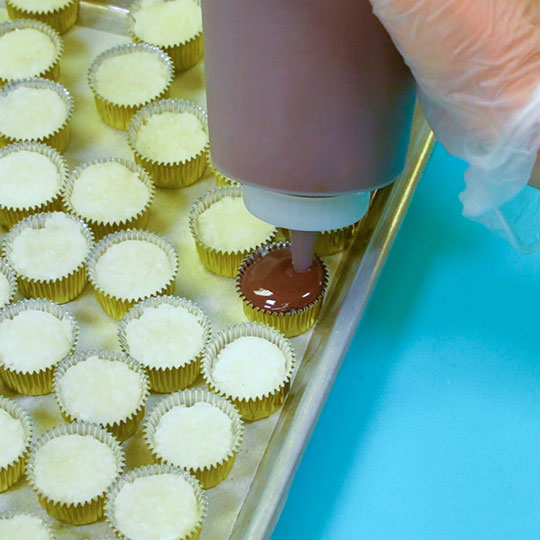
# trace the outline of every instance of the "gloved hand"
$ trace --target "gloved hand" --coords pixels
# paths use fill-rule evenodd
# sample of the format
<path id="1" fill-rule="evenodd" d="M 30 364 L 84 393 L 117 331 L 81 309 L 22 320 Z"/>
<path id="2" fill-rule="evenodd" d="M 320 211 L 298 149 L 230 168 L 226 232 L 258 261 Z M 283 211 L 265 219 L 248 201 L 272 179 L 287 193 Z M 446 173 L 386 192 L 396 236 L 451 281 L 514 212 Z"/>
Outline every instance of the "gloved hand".
<path id="1" fill-rule="evenodd" d="M 465 175 L 466 189 L 460 196 L 465 216 L 479 221 L 506 238 L 520 250 L 529 251 L 540 247 L 540 190 L 528 186 L 540 146 L 540 2 L 536 0 L 371 0 L 375 13 L 385 26 L 416 78 L 420 98 L 426 117 L 437 137 L 449 152 L 467 161 L 470 165 Z M 540 165 L 535 172 L 540 177 Z"/>

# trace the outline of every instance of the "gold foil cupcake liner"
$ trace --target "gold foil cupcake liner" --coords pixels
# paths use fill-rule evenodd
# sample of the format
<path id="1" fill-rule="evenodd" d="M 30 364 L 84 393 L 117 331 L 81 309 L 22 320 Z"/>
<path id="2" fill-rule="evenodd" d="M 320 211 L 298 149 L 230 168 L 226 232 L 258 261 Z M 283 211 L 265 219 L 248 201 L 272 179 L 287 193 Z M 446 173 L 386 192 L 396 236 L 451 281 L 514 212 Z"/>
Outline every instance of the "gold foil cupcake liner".
<path id="1" fill-rule="evenodd" d="M 0 521 L 4 519 L 11 519 L 20 516 L 25 516 L 35 518 L 39 520 L 42 524 L 46 531 L 48 535 L 48 540 L 58 540 L 50 524 L 44 520 L 39 516 L 36 515 L 29 512 L 6 512 L 4 513 L 0 513 Z"/>
<path id="2" fill-rule="evenodd" d="M 50 516 L 62 522 L 74 525 L 84 525 L 96 522 L 103 517 L 106 490 L 92 498 L 84 501 L 67 503 L 54 500 L 41 490 L 36 481 L 34 466 L 37 452 L 48 442 L 60 436 L 71 435 L 91 436 L 100 442 L 107 445 L 114 453 L 117 466 L 117 472 L 108 487 L 112 486 L 122 473 L 125 465 L 124 452 L 119 442 L 109 432 L 97 425 L 84 422 L 69 424 L 63 424 L 43 434 L 32 446 L 26 469 L 27 478 L 38 498 L 40 504 Z"/>
<path id="3" fill-rule="evenodd" d="M 204 130 L 208 135 L 208 124 L 206 112 L 200 107 L 188 101 L 180 99 L 166 99 L 151 103 L 143 107 L 133 116 L 127 132 L 129 145 L 134 153 L 136 163 L 145 169 L 158 187 L 175 189 L 188 186 L 199 180 L 204 174 L 207 164 L 208 142 L 201 151 L 188 160 L 172 162 L 166 162 L 156 161 L 141 154 L 137 149 L 136 145 L 138 132 L 142 126 L 147 123 L 151 116 L 168 112 L 175 113 L 190 113 L 197 117 Z"/>
<path id="4" fill-rule="evenodd" d="M 212 160 L 210 150 L 207 155 L 207 165 L 210 170 L 210 172 L 214 177 L 218 186 L 222 187 L 231 186 L 240 186 L 240 183 L 226 176 L 219 171 L 215 166 Z"/>
<path id="5" fill-rule="evenodd" d="M 9 287 L 9 291 L 8 296 L 4 304 L 0 304 L 0 309 L 12 303 L 16 294 L 17 290 L 17 278 L 16 274 L 12 268 L 2 259 L 0 259 L 0 273 L 7 279 Z"/>
<path id="6" fill-rule="evenodd" d="M 54 373 L 56 367 L 62 359 L 47 367 L 32 371 L 22 370 L 14 366 L 8 366 L 3 363 L 0 356 L 0 375 L 8 387 L 21 394 L 28 395 L 44 395 L 52 392 Z M 21 313 L 29 310 L 42 311 L 50 314 L 61 320 L 68 320 L 72 329 L 72 343 L 69 354 L 71 354 L 75 351 L 78 339 L 79 328 L 76 321 L 66 310 L 50 301 L 42 299 L 34 299 L 30 300 L 24 300 L 8 306 L 0 311 L 0 324 L 7 319 L 13 319 Z"/>
<path id="7" fill-rule="evenodd" d="M 163 99 L 168 97 L 170 92 L 170 88 L 174 75 L 174 66 L 169 56 L 158 47 L 145 43 L 134 43 L 115 46 L 101 53 L 94 61 L 90 67 L 88 74 L 88 82 L 94 96 L 97 110 L 104 122 L 114 128 L 126 130 L 134 114 L 144 106 L 154 101 Z M 125 105 L 112 102 L 98 92 L 97 87 L 96 75 L 99 69 L 105 60 L 110 58 L 129 54 L 133 52 L 145 52 L 153 54 L 164 64 L 167 66 L 168 74 L 168 79 L 165 86 L 161 92 L 152 98 L 132 105 Z"/>
<path id="8" fill-rule="evenodd" d="M 67 357 L 57 365 L 53 384 L 55 399 L 64 420 L 69 423 L 78 422 L 86 422 L 98 424 L 109 432 L 122 442 L 134 434 L 145 413 L 145 407 L 149 392 L 149 385 L 148 378 L 142 366 L 126 354 L 111 351 L 97 350 L 93 349 L 80 352 Z M 141 391 L 139 403 L 133 412 L 114 422 L 103 422 L 96 420 L 83 419 L 72 414 L 66 404 L 59 386 L 62 378 L 71 367 L 94 356 L 107 361 L 115 361 L 124 363 L 139 376 Z M 96 395 L 96 400 L 102 399 L 101 395 Z"/>
<path id="9" fill-rule="evenodd" d="M 290 382 L 295 369 L 296 357 L 294 350 L 289 340 L 280 332 L 262 324 L 248 322 L 232 326 L 223 330 L 217 334 L 208 347 L 202 366 L 203 376 L 210 390 L 217 393 L 226 398 L 235 405 L 243 419 L 247 421 L 255 421 L 269 416 L 282 406 L 290 386 Z M 230 343 L 242 337 L 251 336 L 264 339 L 276 345 L 283 353 L 286 365 L 285 377 L 278 387 L 262 395 L 246 398 L 233 395 L 219 388 L 213 376 L 214 368 L 218 360 L 219 353 Z"/>
<path id="10" fill-rule="evenodd" d="M 29 415 L 26 410 L 22 408 L 19 404 L 0 395 L 0 408 L 6 412 L 13 418 L 17 420 L 22 424 L 25 437 L 24 445 L 19 455 L 9 463 L 0 467 L 0 493 L 5 491 L 20 481 L 24 474 L 26 462 L 32 442 L 33 432 L 33 426 Z"/>
<path id="11" fill-rule="evenodd" d="M 10 145 L 0 149 L 0 160 L 9 154 L 24 151 L 32 152 L 40 154 L 48 158 L 55 166 L 61 179 L 57 189 L 53 196 L 40 203 L 29 206 L 17 207 L 2 205 L 0 202 L 0 223 L 8 228 L 10 228 L 23 219 L 31 215 L 38 213 L 55 211 L 61 209 L 61 196 L 66 183 L 68 171 L 67 163 L 64 157 L 54 149 L 41 143 L 31 142 L 24 142 Z"/>
<path id="12" fill-rule="evenodd" d="M 113 157 L 112 158 L 98 159 L 83 164 L 76 168 L 69 177 L 62 192 L 62 205 L 66 212 L 72 214 L 86 223 L 93 232 L 95 240 L 97 241 L 110 234 L 121 230 L 132 229 L 144 229 L 148 223 L 150 210 L 155 194 L 155 187 L 145 170 L 130 161 Z M 140 211 L 131 217 L 120 220 L 106 221 L 98 220 L 85 216 L 74 208 L 71 199 L 75 183 L 76 183 L 83 171 L 92 166 L 103 163 L 119 163 L 137 175 L 139 180 L 146 186 L 149 192 L 149 196 L 146 203 Z"/>
<path id="13" fill-rule="evenodd" d="M 121 320 L 128 310 L 136 304 L 143 300 L 152 296 L 160 296 L 172 294 L 175 288 L 175 281 L 178 270 L 178 256 L 173 245 L 164 238 L 154 233 L 133 229 L 121 231 L 108 235 L 96 244 L 88 256 L 87 263 L 88 268 L 89 280 L 94 290 L 95 295 L 103 309 L 110 317 L 117 320 Z M 162 288 L 143 297 L 127 298 L 120 298 L 105 291 L 99 284 L 96 277 L 96 265 L 101 256 L 112 246 L 127 240 L 137 240 L 149 242 L 161 248 L 166 254 L 170 262 L 172 269 L 171 277 Z"/>
<path id="14" fill-rule="evenodd" d="M 31 74 L 30 76 L 43 78 L 58 81 L 60 70 L 60 58 L 63 52 L 63 41 L 58 32 L 48 25 L 36 20 L 30 19 L 13 19 L 0 24 L 0 38 L 4 35 L 14 30 L 33 29 L 45 34 L 54 44 L 56 51 L 56 55 L 52 63 L 45 69 L 37 73 Z M 14 79 L 4 79 L 0 76 L 0 87 Z M 21 78 L 16 76 L 16 79 Z"/>
<path id="15" fill-rule="evenodd" d="M 106 496 L 105 513 L 105 517 L 107 522 L 120 540 L 130 540 L 128 537 L 124 536 L 118 527 L 115 515 L 115 504 L 116 498 L 123 487 L 128 483 L 132 483 L 139 478 L 163 475 L 174 475 L 182 478 L 192 486 L 199 511 L 199 518 L 197 522 L 189 532 L 184 536 L 175 540 L 198 540 L 202 529 L 203 522 L 207 514 L 207 498 L 197 479 L 182 469 L 168 465 L 148 465 L 131 470 L 122 475 L 108 491 Z"/>
<path id="16" fill-rule="evenodd" d="M 4 255 L 9 264 L 13 267 L 18 276 L 19 291 L 27 298 L 46 298 L 60 304 L 68 302 L 77 297 L 83 290 L 87 283 L 86 260 L 82 260 L 79 265 L 67 274 L 55 279 L 36 279 L 25 276 L 18 271 L 11 258 L 11 252 L 15 238 L 26 228 L 38 229 L 43 228 L 47 219 L 62 212 L 51 212 L 34 214 L 22 220 L 9 231 L 4 240 L 3 249 Z M 88 252 L 93 248 L 93 235 L 88 226 L 81 220 L 69 214 L 63 214 L 73 221 L 79 226 L 88 246 Z"/>
<path id="17" fill-rule="evenodd" d="M 193 474 L 199 481 L 205 490 L 216 486 L 226 478 L 232 469 L 238 451 L 241 445 L 243 436 L 243 424 L 236 408 L 226 399 L 205 389 L 196 389 L 175 393 L 160 401 L 151 411 L 144 425 L 144 440 L 156 461 L 181 468 Z M 228 452 L 219 461 L 208 466 L 193 468 L 169 461 L 156 449 L 154 439 L 156 431 L 163 416 L 172 409 L 179 406 L 190 407 L 200 402 L 207 403 L 219 409 L 227 415 L 231 421 L 232 439 L 232 445 Z"/>
<path id="18" fill-rule="evenodd" d="M 319 259 L 323 269 L 324 274 L 322 290 L 318 297 L 314 301 L 303 308 L 299 309 L 293 309 L 287 312 L 273 312 L 262 309 L 253 305 L 244 295 L 241 286 L 241 280 L 247 268 L 252 264 L 263 257 L 268 253 L 274 250 L 290 246 L 290 242 L 282 242 L 273 244 L 259 249 L 247 257 L 243 262 L 238 271 L 236 279 L 236 290 L 243 303 L 244 312 L 248 320 L 255 322 L 262 323 L 277 329 L 287 337 L 293 337 L 302 334 L 311 328 L 315 323 L 319 315 L 329 282 L 329 272 L 325 263 Z"/>
<path id="19" fill-rule="evenodd" d="M 203 32 L 201 31 L 190 39 L 169 45 L 161 45 L 155 44 L 169 55 L 174 65 L 176 71 L 182 71 L 190 68 L 196 65 L 203 58 L 204 52 L 204 45 Z M 132 4 L 127 19 L 127 29 L 134 42 L 142 42 L 146 41 L 137 36 L 134 29 L 135 21 L 135 13 L 141 8 L 142 0 L 136 0 Z M 201 5 L 201 0 L 194 0 L 196 4 Z"/>
<path id="20" fill-rule="evenodd" d="M 159 393 L 168 393 L 187 388 L 196 382 L 200 375 L 202 358 L 211 338 L 211 327 L 210 320 L 197 304 L 185 298 L 173 296 L 162 296 L 158 297 L 152 297 L 135 305 L 123 318 L 118 329 L 118 335 L 121 348 L 127 355 L 132 355 L 127 337 L 127 328 L 132 321 L 140 318 L 147 309 L 156 308 L 161 305 L 165 304 L 186 309 L 189 313 L 198 318 L 199 323 L 203 329 L 203 345 L 198 355 L 180 366 L 149 366 L 143 363 L 140 359 L 136 359 L 145 369 L 148 375 L 151 391 Z"/>
<path id="21" fill-rule="evenodd" d="M 32 10 L 19 7 L 13 0 L 6 0 L 6 6 L 10 19 L 32 19 L 37 20 L 46 24 L 53 28 L 61 34 L 65 33 L 68 30 L 76 23 L 78 17 L 79 5 L 79 0 L 71 0 L 65 5 L 52 10 Z"/>
<path id="22" fill-rule="evenodd" d="M 73 110 L 73 100 L 68 90 L 58 83 L 47 79 L 39 78 L 26 78 L 12 81 L 5 85 L 0 91 L 0 99 L 17 88 L 24 87 L 38 89 L 50 89 L 57 93 L 65 103 L 67 108 L 67 112 L 66 117 L 62 125 L 49 134 L 38 137 L 23 138 L 13 137 L 0 131 L 0 147 L 19 142 L 38 142 L 49 146 L 62 153 L 68 145 L 71 131 L 71 122 Z"/>
<path id="23" fill-rule="evenodd" d="M 206 193 L 201 197 L 192 205 L 189 216 L 189 227 L 193 238 L 201 261 L 207 269 L 216 274 L 227 277 L 235 277 L 242 262 L 249 254 L 256 250 L 273 242 L 278 230 L 274 228 L 271 234 L 261 243 L 255 244 L 251 248 L 240 251 L 232 251 L 218 250 L 205 244 L 200 237 L 198 220 L 200 215 L 214 204 L 225 197 L 242 197 L 242 187 L 230 186 L 228 187 L 215 189 Z"/>
<path id="24" fill-rule="evenodd" d="M 350 243 L 359 231 L 362 222 L 361 220 L 346 227 L 338 229 L 320 232 L 317 239 L 315 247 L 315 252 L 319 257 L 332 255 L 344 250 Z"/>

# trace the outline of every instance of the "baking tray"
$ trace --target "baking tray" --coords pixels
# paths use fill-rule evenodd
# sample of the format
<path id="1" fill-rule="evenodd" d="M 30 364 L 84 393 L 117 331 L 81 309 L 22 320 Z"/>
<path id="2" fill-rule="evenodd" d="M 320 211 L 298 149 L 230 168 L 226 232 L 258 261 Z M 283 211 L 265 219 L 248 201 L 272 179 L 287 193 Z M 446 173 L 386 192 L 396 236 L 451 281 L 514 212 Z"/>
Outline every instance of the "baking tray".
<path id="1" fill-rule="evenodd" d="M 269 418 L 246 426 L 245 441 L 230 475 L 220 486 L 208 491 L 209 513 L 200 540 L 261 540 L 270 537 L 285 501 L 294 474 L 391 246 L 432 149 L 434 139 L 419 108 L 416 108 L 405 170 L 401 178 L 392 185 L 378 191 L 358 233 L 346 253 L 326 258 L 332 278 L 320 318 L 314 330 L 292 340 L 300 362 L 284 407 Z M 75 102 L 72 138 L 65 154 L 71 169 L 83 161 L 113 155 L 133 160 L 123 132 L 107 127 L 98 117 L 86 79 L 87 68 L 94 57 L 110 46 L 129 41 L 125 28 L 127 3 L 82 2 L 78 25 L 64 36 L 65 51 L 61 61 L 61 82 L 72 92 Z M 193 299 L 208 313 L 215 330 L 244 320 L 241 303 L 236 296 L 233 281 L 210 274 L 201 265 L 187 227 L 187 213 L 192 202 L 216 184 L 208 174 L 198 184 L 182 190 L 158 190 L 148 228 L 165 236 L 174 244 L 180 254 L 180 268 L 175 294 Z M 94 347 L 118 350 L 117 323 L 103 314 L 88 285 L 82 296 L 65 306 L 80 323 L 79 350 Z M 0 496 L 0 510 L 31 511 L 47 519 L 52 523 L 59 540 L 112 539 L 113 534 L 104 522 L 82 527 L 73 527 L 56 522 L 46 516 L 26 480 Z M 32 397 L 18 396 L 0 383 L 0 393 L 16 400 L 31 413 L 38 435 L 63 421 L 52 396 Z M 172 97 L 184 97 L 204 106 L 204 65 L 200 65 L 177 76 L 172 88 Z M 124 443 L 129 469 L 152 461 L 143 445 L 140 432 Z M 154 395 L 149 399 L 147 410 L 161 397 Z M 0 8 L 0 19 L 6 19 L 6 11 Z"/>

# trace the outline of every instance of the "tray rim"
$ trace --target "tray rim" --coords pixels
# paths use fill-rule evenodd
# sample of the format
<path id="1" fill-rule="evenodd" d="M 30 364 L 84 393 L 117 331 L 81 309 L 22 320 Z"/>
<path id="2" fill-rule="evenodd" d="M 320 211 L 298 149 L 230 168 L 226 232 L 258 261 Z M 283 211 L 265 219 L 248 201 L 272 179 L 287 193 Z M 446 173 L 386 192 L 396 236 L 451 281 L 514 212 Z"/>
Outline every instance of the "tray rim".
<path id="1" fill-rule="evenodd" d="M 229 540 L 266 540 L 270 538 L 286 501 L 294 476 L 368 302 L 419 181 L 432 153 L 435 141 L 434 135 L 427 123 L 418 102 L 415 108 L 405 168 L 401 177 L 392 184 L 380 190 L 374 200 L 373 212 L 379 215 L 375 224 L 367 240 L 365 227 L 359 230 L 335 273 L 340 276 L 339 285 L 335 279 L 288 395 L 246 498 L 234 524 Z M 342 300 L 336 311 L 334 304 Z M 340 332 L 333 332 L 337 326 Z"/>

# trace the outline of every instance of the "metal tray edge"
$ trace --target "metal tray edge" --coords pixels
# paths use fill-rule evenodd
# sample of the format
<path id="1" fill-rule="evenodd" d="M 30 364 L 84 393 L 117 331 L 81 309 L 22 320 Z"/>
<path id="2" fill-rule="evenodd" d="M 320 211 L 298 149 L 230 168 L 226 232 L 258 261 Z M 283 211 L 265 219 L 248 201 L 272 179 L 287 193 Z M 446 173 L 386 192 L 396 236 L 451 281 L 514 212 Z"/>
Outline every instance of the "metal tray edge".
<path id="1" fill-rule="evenodd" d="M 432 152 L 435 140 L 418 104 L 414 116 L 405 169 L 402 177 L 393 184 L 379 191 L 374 201 L 374 219 L 369 219 L 354 241 L 336 274 L 340 276 L 339 282 L 329 291 L 322 314 L 311 340 L 249 492 L 235 523 L 230 540 L 261 540 L 270 538 L 286 500 L 295 473 L 362 315 L 409 205 L 419 180 Z"/>

